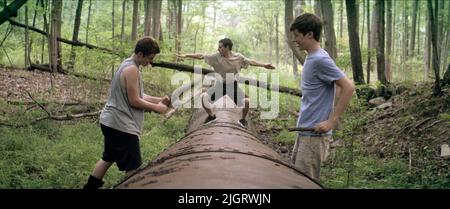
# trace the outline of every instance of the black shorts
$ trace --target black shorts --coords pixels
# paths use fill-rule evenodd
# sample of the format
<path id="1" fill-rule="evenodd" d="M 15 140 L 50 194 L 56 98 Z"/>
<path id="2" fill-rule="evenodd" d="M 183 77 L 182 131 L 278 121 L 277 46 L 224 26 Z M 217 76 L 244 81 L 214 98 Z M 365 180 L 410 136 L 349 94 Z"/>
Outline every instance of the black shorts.
<path id="1" fill-rule="evenodd" d="M 209 100 L 213 103 L 217 100 L 226 95 L 230 96 L 233 100 L 236 105 L 240 106 L 244 105 L 243 100 L 245 96 L 244 92 L 238 86 L 237 80 L 233 82 L 235 83 L 230 83 L 228 84 L 216 81 L 215 85 L 210 88 L 206 91 L 209 96 Z"/>
<path id="2" fill-rule="evenodd" d="M 142 163 L 139 142 L 139 136 L 127 133 L 111 128 L 101 124 L 101 129 L 104 136 L 104 150 L 103 154 L 102 159 L 107 162 L 116 162 L 117 165 L 120 171 L 129 171 L 134 170 L 140 167 Z"/>

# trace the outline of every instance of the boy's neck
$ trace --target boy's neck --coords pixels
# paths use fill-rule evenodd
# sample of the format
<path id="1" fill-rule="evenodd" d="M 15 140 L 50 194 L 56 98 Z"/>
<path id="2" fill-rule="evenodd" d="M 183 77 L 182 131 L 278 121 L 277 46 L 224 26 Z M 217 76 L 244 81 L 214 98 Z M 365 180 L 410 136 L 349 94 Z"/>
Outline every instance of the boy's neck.
<path id="1" fill-rule="evenodd" d="M 138 58 L 136 57 L 139 56 L 133 53 L 133 56 L 132 54 L 131 58 L 134 62 L 134 64 L 135 62 L 138 68 L 140 68 L 138 67 L 142 64 L 138 62 Z"/>
<path id="2" fill-rule="evenodd" d="M 309 53 L 307 54 L 312 54 L 312 53 L 316 52 L 321 49 L 320 44 L 319 42 L 315 42 L 311 44 L 312 45 L 305 50 Z"/>

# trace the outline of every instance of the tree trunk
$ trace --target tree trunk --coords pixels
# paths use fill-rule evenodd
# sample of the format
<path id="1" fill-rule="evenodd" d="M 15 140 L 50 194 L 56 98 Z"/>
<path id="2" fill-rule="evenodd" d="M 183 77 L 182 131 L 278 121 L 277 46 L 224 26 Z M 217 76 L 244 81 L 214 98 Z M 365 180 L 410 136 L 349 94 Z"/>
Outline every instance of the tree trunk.
<path id="1" fill-rule="evenodd" d="M 392 80 L 391 60 L 392 38 L 392 0 L 386 0 L 387 5 L 386 6 L 386 13 L 387 11 L 386 18 L 387 18 L 386 25 L 386 77 L 389 82 L 393 81 Z"/>
<path id="2" fill-rule="evenodd" d="M 426 31 L 424 47 L 425 49 L 424 55 L 425 59 L 424 74 L 424 81 L 427 81 L 431 66 L 431 35 L 432 37 L 431 30 L 431 26 L 430 15 L 428 9 L 427 10 L 427 18 Z"/>
<path id="3" fill-rule="evenodd" d="M 331 2 L 331 0 L 321 0 L 320 2 L 322 11 L 324 31 L 325 43 L 325 50 L 328 52 L 332 59 L 336 59 L 337 57 L 336 39 L 334 27 L 333 14 L 333 10 Z"/>
<path id="4" fill-rule="evenodd" d="M 86 44 L 88 44 L 89 30 L 90 23 L 91 13 L 92 0 L 89 0 L 88 14 L 86 28 L 86 35 L 85 40 Z M 87 67 L 87 61 L 88 53 L 87 49 L 85 49 L 84 66 L 86 71 Z"/>
<path id="5" fill-rule="evenodd" d="M 153 11 L 152 26 L 152 36 L 157 40 L 159 40 L 160 30 L 160 26 L 161 20 L 160 22 L 161 16 L 161 10 L 162 0 L 153 0 L 153 6 L 152 13 Z"/>
<path id="6" fill-rule="evenodd" d="M 278 31 L 279 25 L 279 13 L 277 10 L 275 17 L 275 44 L 276 60 L 276 66 L 280 65 L 279 64 L 279 29 Z"/>
<path id="7" fill-rule="evenodd" d="M 79 30 L 80 26 L 82 9 L 83 1 L 84 0 L 78 0 L 75 18 L 73 32 L 72 37 L 72 41 L 78 41 Z M 74 68 L 76 61 L 76 55 L 74 47 L 72 45 L 71 49 L 69 66 L 68 67 L 69 70 Z"/>
<path id="8" fill-rule="evenodd" d="M 25 26 L 26 24 L 25 33 L 25 48 L 24 65 L 27 66 L 30 64 L 30 56 L 29 39 L 28 21 L 28 6 L 25 6 Z"/>
<path id="9" fill-rule="evenodd" d="M 132 28 L 131 37 L 132 41 L 136 41 L 137 37 L 137 32 L 139 17 L 139 0 L 133 0 L 133 13 L 132 24 Z"/>
<path id="10" fill-rule="evenodd" d="M 377 40 L 378 38 L 377 45 L 377 76 L 379 81 L 383 84 L 388 84 L 385 73 L 385 57 L 384 50 L 385 46 L 384 37 L 384 29 L 385 25 L 384 16 L 384 9 L 385 11 L 384 4 L 384 0 L 377 0 L 375 4 L 376 6 L 374 7 L 378 10 L 377 23 L 378 23 L 377 30 Z"/>
<path id="11" fill-rule="evenodd" d="M 115 37 L 115 0 L 112 0 L 112 50 L 115 50 L 115 39 L 114 41 Z M 115 70 L 114 63 L 114 59 L 111 59 L 111 80 L 114 76 L 114 72 Z"/>
<path id="12" fill-rule="evenodd" d="M 361 48 L 363 48 L 364 40 L 365 25 L 366 11 L 366 2 L 367 1 L 363 0 L 363 6 L 362 10 L 363 8 L 362 24 L 362 31 L 360 37 L 361 39 L 360 44 Z"/>
<path id="13" fill-rule="evenodd" d="M 51 32 L 49 42 L 50 43 L 49 51 L 51 55 L 50 58 L 51 68 L 55 74 L 57 71 L 58 66 L 62 66 L 61 57 L 61 48 L 60 44 L 57 40 L 57 37 L 59 37 L 61 33 L 61 18 L 62 2 L 58 0 L 53 0 L 52 3 L 52 13 L 51 18 L 52 16 L 51 27 Z"/>
<path id="14" fill-rule="evenodd" d="M 344 0 L 342 0 L 340 1 L 340 5 L 339 12 L 340 12 L 339 19 L 340 19 L 339 26 L 339 36 L 342 40 L 343 28 L 343 14 L 344 8 L 343 10 Z"/>
<path id="15" fill-rule="evenodd" d="M 49 34 L 50 34 L 49 29 L 47 18 L 47 10 L 48 0 L 45 0 L 45 2 L 44 4 L 44 0 L 41 0 L 40 3 L 43 10 L 43 27 L 46 33 Z M 44 57 L 45 41 L 50 39 L 48 35 L 46 37 L 42 37 L 41 42 L 41 63 L 44 63 Z"/>
<path id="16" fill-rule="evenodd" d="M 447 69 L 443 77 L 443 84 L 441 85 L 450 85 L 450 64 L 448 64 Z"/>
<path id="17" fill-rule="evenodd" d="M 402 35 L 402 56 L 402 62 L 406 62 L 408 55 L 408 42 L 407 38 L 408 32 L 408 23 L 407 6 L 407 2 L 409 1 L 403 1 L 404 5 L 403 17 L 404 25 L 404 29 Z M 405 66 L 406 65 L 402 65 L 403 70 Z M 403 74 L 404 76 L 404 73 Z"/>
<path id="18" fill-rule="evenodd" d="M 421 39 L 420 35 L 421 33 L 421 24 L 420 26 L 421 20 L 421 13 L 420 6 L 418 6 L 417 15 L 417 25 L 416 29 L 417 29 L 416 33 L 417 35 L 416 40 L 417 46 L 417 50 L 416 54 L 419 55 L 422 48 L 421 47 L 421 41 L 420 43 Z"/>
<path id="19" fill-rule="evenodd" d="M 443 51 L 441 53 L 442 56 L 441 56 L 442 70 L 444 71 L 446 66 L 448 65 L 448 57 L 450 41 L 450 30 L 447 29 L 446 32 L 447 33 L 442 36 L 446 35 L 445 42 L 443 40 L 444 46 L 442 46 Z M 448 7 L 447 20 L 446 28 L 450 28 L 450 0 L 448 3 Z"/>
<path id="20" fill-rule="evenodd" d="M 144 3 L 145 13 L 144 30 L 144 36 L 149 36 L 151 35 L 152 25 L 152 17 L 153 1 L 151 0 L 145 0 Z"/>
<path id="21" fill-rule="evenodd" d="M 290 32 L 290 26 L 293 20 L 293 1 L 291 0 L 285 0 L 285 33 L 289 48 L 291 49 L 294 55 L 300 62 L 303 65 L 306 56 L 304 51 L 300 51 L 300 49 L 294 44 L 294 40 L 292 32 Z"/>
<path id="22" fill-rule="evenodd" d="M 364 79 L 362 66 L 361 55 L 358 32 L 356 27 L 356 20 L 357 20 L 356 16 L 358 15 L 355 0 L 346 0 L 346 7 L 348 26 L 349 41 L 350 47 L 351 58 L 353 73 L 353 78 L 356 84 L 365 84 Z"/>
<path id="23" fill-rule="evenodd" d="M 433 64 L 433 68 L 435 76 L 435 83 L 433 91 L 433 95 L 438 96 L 442 94 L 440 81 L 439 62 L 439 57 L 437 44 L 437 25 L 435 21 L 436 21 L 437 16 L 434 15 L 438 13 L 433 14 L 433 9 L 432 0 L 427 0 L 428 13 L 431 27 L 431 34 L 433 53 L 433 60 L 432 58 Z M 436 2 L 435 6 L 437 7 L 437 1 L 434 2 Z"/>
<path id="24" fill-rule="evenodd" d="M 120 43 L 121 47 L 123 44 L 123 42 L 125 38 L 124 37 L 125 18 L 126 6 L 126 0 L 123 0 L 122 5 L 122 11 L 121 26 Z"/>
<path id="25" fill-rule="evenodd" d="M 177 14 L 176 19 L 176 34 L 175 43 L 176 53 L 179 54 L 181 50 L 181 40 L 182 26 L 182 0 L 177 0 L 176 3 Z"/>
<path id="26" fill-rule="evenodd" d="M 323 20 L 322 11 L 321 4 L 320 0 L 314 0 L 314 13 L 322 20 Z M 320 36 L 319 42 L 322 43 L 322 37 L 324 36 Z"/>
<path id="27" fill-rule="evenodd" d="M 370 84 L 370 80 L 371 62 L 371 33 L 370 16 L 370 1 L 368 0 L 367 1 L 366 7 L 367 11 L 366 13 L 367 17 L 367 48 L 368 52 L 367 67 L 366 69 L 367 73 L 367 84 Z"/>
<path id="28" fill-rule="evenodd" d="M 417 16 L 418 4 L 418 0 L 414 0 L 413 7 L 412 23 L 411 32 L 410 43 L 409 47 L 409 51 L 408 53 L 410 57 L 412 57 L 414 56 L 415 48 L 415 36 L 416 30 Z"/>

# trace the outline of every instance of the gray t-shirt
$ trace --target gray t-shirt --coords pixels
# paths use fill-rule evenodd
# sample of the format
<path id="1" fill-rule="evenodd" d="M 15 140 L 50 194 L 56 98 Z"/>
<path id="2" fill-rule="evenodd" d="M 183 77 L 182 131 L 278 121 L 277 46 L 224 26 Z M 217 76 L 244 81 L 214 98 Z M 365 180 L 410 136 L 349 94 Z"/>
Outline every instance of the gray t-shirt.
<path id="1" fill-rule="evenodd" d="M 123 69 L 131 65 L 137 65 L 130 57 L 124 61 L 116 72 L 112 80 L 109 97 L 107 102 L 100 115 L 100 123 L 111 128 L 127 133 L 139 136 L 141 134 L 143 121 L 144 117 L 144 110 L 135 108 L 130 105 L 128 98 L 128 94 L 126 88 L 121 85 L 120 80 L 120 76 L 123 71 Z M 140 73 L 139 74 L 139 97 L 143 98 L 144 93 L 143 90 L 143 86 Z"/>
<path id="2" fill-rule="evenodd" d="M 327 52 L 323 49 L 319 49 L 319 50 L 307 56 L 303 68 L 301 84 L 302 92 L 302 96 L 300 110 L 300 114 L 297 121 L 297 127 L 307 128 L 311 128 L 324 121 L 327 121 L 333 111 L 335 95 L 335 81 L 339 80 L 345 76 L 345 75 L 335 64 Z M 332 130 L 326 133 L 306 132 L 299 132 L 299 135 L 316 136 L 328 136 L 332 134 Z"/>
<path id="3" fill-rule="evenodd" d="M 226 83 L 233 82 L 238 78 L 234 77 L 232 78 L 234 79 L 227 79 L 226 73 L 236 76 L 238 76 L 238 74 L 242 68 L 247 68 L 250 62 L 250 60 L 242 55 L 243 54 L 231 52 L 231 56 L 227 58 L 224 57 L 219 53 L 204 55 L 204 59 L 206 63 L 213 67 L 215 72 L 219 74 Z"/>

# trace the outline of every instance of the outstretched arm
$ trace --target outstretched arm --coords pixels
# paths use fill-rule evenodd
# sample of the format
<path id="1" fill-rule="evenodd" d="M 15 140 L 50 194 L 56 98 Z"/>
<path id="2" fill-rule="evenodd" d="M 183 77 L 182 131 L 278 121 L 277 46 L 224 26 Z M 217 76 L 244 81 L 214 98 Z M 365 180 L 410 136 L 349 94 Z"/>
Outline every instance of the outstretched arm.
<path id="1" fill-rule="evenodd" d="M 198 59 L 202 59 L 204 58 L 204 54 L 200 54 L 198 53 L 196 54 L 191 54 L 177 55 L 177 57 L 182 58 L 189 58 Z"/>
<path id="2" fill-rule="evenodd" d="M 253 66 L 263 67 L 267 69 L 275 69 L 275 65 L 274 67 L 271 63 L 262 63 L 255 60 L 250 60 L 249 64 Z"/>

